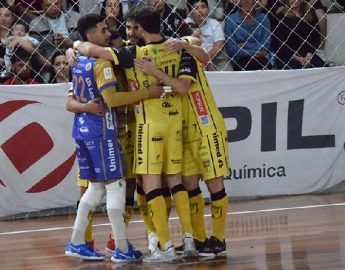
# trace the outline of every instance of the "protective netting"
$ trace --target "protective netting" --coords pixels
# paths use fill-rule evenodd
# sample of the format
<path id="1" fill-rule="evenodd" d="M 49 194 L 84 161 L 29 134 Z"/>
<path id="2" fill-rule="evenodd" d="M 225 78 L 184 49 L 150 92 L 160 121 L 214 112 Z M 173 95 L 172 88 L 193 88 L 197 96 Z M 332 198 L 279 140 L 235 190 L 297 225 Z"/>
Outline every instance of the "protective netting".
<path id="1" fill-rule="evenodd" d="M 139 0 L 126 1 L 116 0 L 82 0 L 41 0 L 2 0 L 0 8 L 0 54 L 1 82 L 5 84 L 52 83 L 70 81 L 69 68 L 63 51 L 73 46 L 73 41 L 80 39 L 76 30 L 77 23 L 80 16 L 91 12 L 103 14 L 110 28 L 114 38 L 120 37 L 126 40 L 126 28 L 123 16 L 129 8 L 139 5 L 151 5 L 162 12 L 162 29 L 165 35 L 175 37 L 193 35 L 200 38 L 203 46 L 208 53 L 211 60 L 205 67 L 208 71 L 286 69 L 291 69 L 345 65 L 345 25 L 344 0 L 208 0 L 189 0 L 185 1 L 173 0 L 149 0 L 145 1 Z"/>

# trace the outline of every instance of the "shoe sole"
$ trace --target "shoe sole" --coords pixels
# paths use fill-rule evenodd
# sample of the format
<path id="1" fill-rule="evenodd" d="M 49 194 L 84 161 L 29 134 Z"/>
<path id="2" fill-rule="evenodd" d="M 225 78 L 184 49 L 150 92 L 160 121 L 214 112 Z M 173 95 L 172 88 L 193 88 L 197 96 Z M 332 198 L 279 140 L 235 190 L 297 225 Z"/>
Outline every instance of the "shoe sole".
<path id="1" fill-rule="evenodd" d="M 151 263 L 156 263 L 167 262 L 171 262 L 179 259 L 178 258 L 176 255 L 175 257 L 165 258 L 152 260 L 144 258 L 143 259 L 144 262 Z"/>
<path id="2" fill-rule="evenodd" d="M 199 252 L 199 257 L 216 257 L 217 255 L 218 254 L 212 253 L 207 253 Z"/>
<path id="3" fill-rule="evenodd" d="M 185 251 L 182 253 L 182 257 L 185 258 L 194 258 L 199 256 L 199 254 L 197 250 L 191 250 L 189 251 Z"/>
<path id="4" fill-rule="evenodd" d="M 175 250 L 176 254 L 179 255 L 183 255 L 184 253 L 183 249 L 182 251 L 179 251 Z"/>
<path id="5" fill-rule="evenodd" d="M 123 263 L 134 262 L 140 260 L 140 258 L 138 259 L 116 259 L 112 257 L 111 256 L 111 261 L 115 263 Z"/>
<path id="6" fill-rule="evenodd" d="M 69 251 L 65 251 L 65 255 L 71 257 L 73 257 L 79 259 L 94 261 L 100 261 L 105 260 L 105 256 L 103 257 L 95 257 L 83 256 L 77 253 L 76 253 Z"/>

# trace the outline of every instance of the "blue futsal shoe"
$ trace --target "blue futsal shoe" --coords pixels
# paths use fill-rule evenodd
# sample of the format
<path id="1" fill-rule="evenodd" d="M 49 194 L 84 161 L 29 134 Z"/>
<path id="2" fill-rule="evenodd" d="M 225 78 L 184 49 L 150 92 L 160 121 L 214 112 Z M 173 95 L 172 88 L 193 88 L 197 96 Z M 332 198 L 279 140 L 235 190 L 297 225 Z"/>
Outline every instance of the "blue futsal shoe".
<path id="1" fill-rule="evenodd" d="M 78 245 L 74 245 L 73 243 L 69 242 L 66 247 L 65 251 L 65 255 L 68 256 L 86 260 L 98 260 L 96 261 L 104 260 L 105 258 L 105 256 L 99 252 L 93 251 L 87 243 L 80 244 Z"/>
<path id="2" fill-rule="evenodd" d="M 134 249 L 132 245 L 129 242 L 128 246 L 128 250 L 126 253 L 121 251 L 119 248 L 116 248 L 111 258 L 111 261 L 116 262 L 114 263 L 129 262 L 138 260 L 142 257 L 143 253 L 139 251 Z"/>

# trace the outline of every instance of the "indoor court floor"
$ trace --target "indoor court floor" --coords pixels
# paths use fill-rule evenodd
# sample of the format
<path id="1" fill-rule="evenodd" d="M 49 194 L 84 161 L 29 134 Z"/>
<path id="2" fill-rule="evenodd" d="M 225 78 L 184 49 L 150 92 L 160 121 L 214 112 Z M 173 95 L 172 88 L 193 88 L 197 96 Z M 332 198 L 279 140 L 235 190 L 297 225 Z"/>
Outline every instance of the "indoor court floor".
<path id="1" fill-rule="evenodd" d="M 345 194 L 306 195 L 240 200 L 230 201 L 230 206 L 226 232 L 227 256 L 210 259 L 201 258 L 188 260 L 180 259 L 172 263 L 151 264 L 142 262 L 115 264 L 110 261 L 110 257 L 104 262 L 94 262 L 84 261 L 64 256 L 65 245 L 69 241 L 74 220 L 74 215 L 59 216 L 6 221 L 0 221 L 0 270 L 76 270 L 135 269 L 165 269 L 169 270 L 194 269 L 229 269 L 233 270 L 266 269 L 274 270 L 287 269 L 320 269 L 324 270 L 339 269 L 345 269 Z M 147 239 L 144 225 L 139 216 L 136 212 L 127 230 L 129 239 L 137 249 L 147 252 Z M 100 213 L 95 216 L 94 231 L 96 246 L 99 250 L 104 250 L 111 229 L 105 214 Z M 181 231 L 174 210 L 170 216 L 170 225 L 172 236 L 176 246 L 181 245 Z M 211 233 L 211 219 L 208 211 L 206 216 L 207 232 Z"/>

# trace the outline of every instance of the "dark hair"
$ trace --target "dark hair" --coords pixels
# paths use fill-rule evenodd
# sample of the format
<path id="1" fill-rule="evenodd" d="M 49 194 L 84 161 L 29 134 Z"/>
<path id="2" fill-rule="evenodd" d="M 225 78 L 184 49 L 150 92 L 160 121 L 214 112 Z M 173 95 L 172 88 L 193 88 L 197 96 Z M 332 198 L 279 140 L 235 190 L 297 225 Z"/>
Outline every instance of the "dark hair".
<path id="1" fill-rule="evenodd" d="M 58 56 L 65 55 L 65 51 L 60 50 L 56 50 L 58 51 L 55 51 L 50 60 L 52 67 L 51 69 L 50 67 L 50 74 L 49 83 L 56 83 L 56 73 L 54 65 L 55 60 Z M 69 71 L 70 78 L 72 77 L 71 72 L 71 68 Z"/>
<path id="2" fill-rule="evenodd" d="M 136 7 L 133 7 L 127 11 L 124 17 L 124 21 L 135 21 L 134 15 L 134 11 L 139 7 L 134 6 Z"/>
<path id="3" fill-rule="evenodd" d="M 10 55 L 10 60 L 11 64 L 13 64 L 19 61 L 27 62 L 30 61 L 31 55 L 30 53 L 29 53 L 18 45 L 14 48 L 11 57 Z"/>
<path id="4" fill-rule="evenodd" d="M 24 21 L 20 19 L 19 19 L 13 23 L 12 27 L 15 25 L 20 25 L 24 26 L 25 30 L 25 32 L 27 32 L 28 34 L 29 30 L 29 25 Z"/>
<path id="5" fill-rule="evenodd" d="M 58 56 L 63 55 L 65 55 L 65 52 L 60 50 L 56 50 L 58 51 L 55 51 L 51 58 L 51 64 L 54 65 L 55 60 Z"/>
<path id="6" fill-rule="evenodd" d="M 159 11 L 156 10 L 152 7 L 148 6 L 145 6 L 137 8 L 133 11 L 133 17 L 136 22 L 147 32 L 151 34 L 159 34 L 161 31 L 161 20 Z"/>
<path id="7" fill-rule="evenodd" d="M 85 14 L 87 15 L 83 15 L 78 21 L 77 29 L 83 40 L 83 41 L 87 41 L 87 36 L 86 34 L 94 29 L 98 23 L 103 22 L 104 20 L 103 16 L 96 14 Z"/>
<path id="8" fill-rule="evenodd" d="M 208 5 L 209 7 L 208 2 L 207 0 L 188 0 L 186 1 L 188 9 L 191 10 L 193 9 L 193 5 L 196 3 L 200 2 L 205 3 L 208 8 Z"/>
<path id="9" fill-rule="evenodd" d="M 122 22 L 123 20 L 123 10 L 121 1 L 119 0 L 119 15 L 117 19 L 118 19 L 118 21 Z M 106 14 L 105 16 L 105 8 L 107 0 L 104 0 L 102 4 L 101 11 L 100 15 L 101 14 L 105 19 Z"/>

